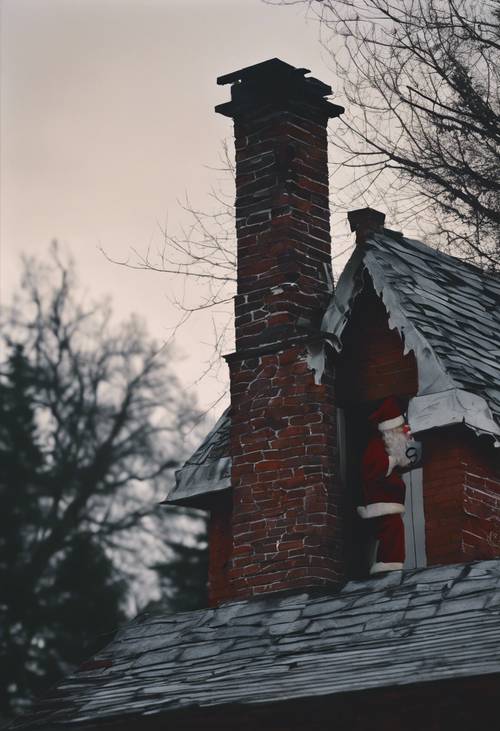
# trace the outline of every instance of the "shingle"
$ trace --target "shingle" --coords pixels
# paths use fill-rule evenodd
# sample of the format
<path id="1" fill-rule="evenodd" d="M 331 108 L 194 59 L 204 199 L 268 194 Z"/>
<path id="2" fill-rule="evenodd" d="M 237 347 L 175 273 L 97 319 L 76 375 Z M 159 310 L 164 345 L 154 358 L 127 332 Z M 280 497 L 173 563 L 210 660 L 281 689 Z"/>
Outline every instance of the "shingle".
<path id="1" fill-rule="evenodd" d="M 302 633 L 306 629 L 309 624 L 309 620 L 305 619 L 291 622 L 276 624 L 273 623 L 269 626 L 268 631 L 271 636 L 286 635 L 294 635 L 297 633 Z"/>
<path id="2" fill-rule="evenodd" d="M 416 607 L 412 607 L 407 610 L 404 616 L 404 620 L 410 622 L 415 620 L 419 620 L 426 619 L 432 617 L 436 614 L 437 610 L 437 606 L 430 604 L 423 604 L 422 606 Z"/>

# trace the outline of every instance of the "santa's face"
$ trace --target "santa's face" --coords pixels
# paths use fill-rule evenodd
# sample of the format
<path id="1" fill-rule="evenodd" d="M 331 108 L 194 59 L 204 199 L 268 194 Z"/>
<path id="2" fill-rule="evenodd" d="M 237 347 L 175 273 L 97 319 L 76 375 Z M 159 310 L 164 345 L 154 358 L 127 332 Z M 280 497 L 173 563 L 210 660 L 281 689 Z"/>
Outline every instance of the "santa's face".
<path id="1" fill-rule="evenodd" d="M 407 451 L 411 435 L 407 425 L 403 424 L 392 429 L 383 431 L 382 436 L 387 454 L 393 458 L 394 465 L 404 468 L 410 465 L 411 461 L 407 455 Z"/>

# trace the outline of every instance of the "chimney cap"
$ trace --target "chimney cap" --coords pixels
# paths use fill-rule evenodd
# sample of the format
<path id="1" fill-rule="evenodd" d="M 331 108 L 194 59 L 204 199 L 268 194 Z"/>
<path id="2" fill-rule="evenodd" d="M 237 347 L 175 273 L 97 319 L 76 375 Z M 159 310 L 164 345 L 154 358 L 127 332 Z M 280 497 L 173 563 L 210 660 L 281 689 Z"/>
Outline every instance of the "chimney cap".
<path id="1" fill-rule="evenodd" d="M 277 58 L 272 58 L 260 63 L 252 65 L 218 77 L 217 81 L 219 85 L 232 84 L 231 91 L 231 101 L 216 106 L 215 111 L 231 118 L 262 103 L 285 104 L 293 100 L 299 101 L 303 100 L 323 110 L 328 117 L 337 117 L 344 112 L 344 108 L 328 101 L 325 97 L 331 94 L 332 90 L 330 86 L 313 77 L 305 77 L 310 71 L 305 68 L 297 68 Z"/>
<path id="2" fill-rule="evenodd" d="M 217 84 L 220 85 L 239 83 L 261 77 L 270 76 L 278 77 L 291 76 L 303 77 L 311 70 L 304 68 L 297 68 L 285 62 L 278 58 L 273 58 L 262 62 L 248 66 L 221 76 L 217 78 Z M 331 94 L 332 91 L 330 86 L 323 84 L 326 94 Z"/>
<path id="3" fill-rule="evenodd" d="M 362 229 L 370 231 L 374 231 L 382 229 L 384 225 L 386 216 L 386 214 L 369 207 L 354 210 L 347 213 L 351 231 L 359 231 Z"/>

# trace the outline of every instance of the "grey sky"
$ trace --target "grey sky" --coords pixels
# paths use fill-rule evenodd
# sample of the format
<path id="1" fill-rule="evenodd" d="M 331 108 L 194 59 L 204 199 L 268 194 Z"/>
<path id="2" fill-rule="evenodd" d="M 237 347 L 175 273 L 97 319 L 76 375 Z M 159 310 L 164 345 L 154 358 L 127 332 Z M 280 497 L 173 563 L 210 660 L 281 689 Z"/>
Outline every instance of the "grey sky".
<path id="1" fill-rule="evenodd" d="M 231 121 L 213 113 L 214 105 L 228 98 L 228 88 L 216 86 L 216 76 L 276 56 L 295 65 L 306 66 L 322 80 L 335 83 L 317 39 L 318 29 L 314 21 L 305 22 L 305 6 L 273 7 L 256 0 L 3 0 L 1 7 L 2 32 L 1 85 L 1 295 L 4 302 L 17 284 L 19 252 L 44 253 L 53 237 L 67 244 L 75 257 L 81 279 L 92 295 L 112 295 L 118 317 L 135 311 L 144 317 L 152 334 L 164 339 L 179 316 L 165 296 L 173 286 L 166 275 L 127 270 L 107 262 L 99 251 L 100 244 L 114 257 L 124 259 L 132 245 L 143 251 L 160 240 L 159 224 L 168 220 L 169 231 L 174 233 L 186 218 L 177 202 L 187 193 L 198 208 L 210 208 L 207 192 L 217 181 L 217 173 L 206 168 L 217 164 L 222 139 L 232 137 Z M 177 336 L 178 351 L 185 354 L 178 370 L 187 385 L 201 372 L 201 362 L 209 353 L 199 340 L 210 341 L 207 320 L 200 317 Z M 219 386 L 207 382 L 199 387 L 200 401 L 207 407 Z"/>

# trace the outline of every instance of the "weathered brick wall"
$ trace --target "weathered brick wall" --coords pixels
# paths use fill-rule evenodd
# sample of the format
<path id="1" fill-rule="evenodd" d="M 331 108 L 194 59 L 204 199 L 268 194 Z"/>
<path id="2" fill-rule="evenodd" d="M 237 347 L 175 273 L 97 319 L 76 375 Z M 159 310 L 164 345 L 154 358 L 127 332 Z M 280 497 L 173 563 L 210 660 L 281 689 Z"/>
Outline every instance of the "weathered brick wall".
<path id="1" fill-rule="evenodd" d="M 463 486 L 464 496 L 463 509 L 465 514 L 462 544 L 463 552 L 467 560 L 498 557 L 500 553 L 500 449 L 493 447 L 492 439 L 485 437 L 477 438 L 469 431 L 467 438 L 469 444 Z"/>
<path id="2" fill-rule="evenodd" d="M 358 578 L 366 577 L 368 546 L 372 541 L 369 525 L 357 515 L 356 508 L 361 502 L 361 458 L 371 432 L 367 417 L 379 400 L 391 395 L 401 396 L 403 402 L 416 393 L 418 387 L 416 362 L 412 352 L 404 356 L 403 344 L 398 332 L 389 329 L 386 309 L 374 290 L 371 280 L 367 278 L 363 290 L 355 300 L 349 320 L 342 337 L 343 348 L 336 361 L 336 377 L 335 388 L 337 403 L 345 409 L 346 437 L 345 441 L 346 457 L 346 481 L 344 498 L 345 552 L 348 575 Z"/>
<path id="3" fill-rule="evenodd" d="M 500 556 L 500 451 L 493 448 L 491 438 L 478 438 L 471 430 L 459 425 L 434 430 L 418 435 L 423 444 L 423 474 L 426 552 L 429 565 L 452 563 Z M 403 343 L 397 331 L 389 330 L 386 310 L 369 282 L 355 302 L 349 323 L 343 337 L 344 347 L 336 366 L 336 398 L 348 407 L 357 403 L 372 402 L 392 394 L 409 397 L 417 392 L 417 369 L 413 352 L 403 357 Z M 352 518 L 347 517 L 348 532 L 355 534 L 361 530 L 354 514 L 355 499 L 350 508 Z M 364 440 L 360 438 L 356 453 L 350 452 L 351 461 L 359 460 Z M 350 490 L 360 479 L 352 466 L 350 472 Z M 354 553 L 357 547 L 348 545 L 347 550 Z M 351 440 L 357 437 L 351 432 Z"/>
<path id="4" fill-rule="evenodd" d="M 238 290 L 235 302 L 236 326 L 236 349 L 240 350 L 280 339 L 299 323 L 306 326 L 319 324 L 319 317 L 327 305 L 329 293 L 326 270 L 331 271 L 329 218 L 326 119 L 311 109 L 302 112 L 317 118 L 314 122 L 289 111 L 262 110 L 235 122 L 236 172 L 236 224 L 238 239 Z"/>
<path id="5" fill-rule="evenodd" d="M 369 402 L 384 398 L 390 395 L 409 396 L 416 394 L 418 388 L 416 363 L 413 351 L 403 356 L 403 344 L 398 331 L 389 329 L 387 312 L 382 302 L 375 292 L 368 278 L 365 285 L 355 301 L 349 321 L 342 338 L 343 349 L 336 365 L 337 374 L 336 378 L 338 398 L 346 402 Z"/>
<path id="6" fill-rule="evenodd" d="M 500 555 L 500 456 L 489 438 L 483 437 L 479 438 L 462 425 L 430 431 L 422 436 L 424 455 L 424 503 L 426 526 L 426 545 L 428 564 L 436 564 L 493 558 Z"/>
<path id="7" fill-rule="evenodd" d="M 339 489 L 335 482 L 335 460 L 336 452 L 335 413 L 332 377 L 325 376 L 321 385 L 315 383 L 304 346 L 298 345 L 254 358 L 231 361 L 231 394 L 233 406 L 231 443 L 234 493 L 233 526 L 234 549 L 230 577 L 235 598 L 263 592 L 315 586 L 338 582 L 342 575 L 342 557 Z"/>
<path id="8" fill-rule="evenodd" d="M 329 220 L 327 146 L 327 120 L 340 112 L 323 99 L 330 89 L 318 81 L 312 83 L 280 63 L 246 71 L 232 89 L 232 102 L 221 111 L 234 117 L 236 164 L 237 291 L 235 299 L 235 352 L 227 357 L 231 380 L 231 439 L 233 506 L 232 522 L 233 546 L 228 577 L 232 598 L 265 592 L 334 583 L 341 577 L 340 511 L 334 482 L 335 430 L 332 365 L 327 365 L 322 383 L 315 383 L 312 363 L 308 362 L 308 348 L 321 348 L 320 320 L 331 295 L 331 258 Z"/>
<path id="9" fill-rule="evenodd" d="M 481 475 L 479 469 L 473 468 L 474 472 L 466 472 L 464 484 L 464 508 L 465 516 L 462 544 L 463 552 L 467 559 L 492 558 L 500 556 L 500 477 L 498 473 L 493 477 L 489 473 Z"/>
<path id="10" fill-rule="evenodd" d="M 463 504 L 464 461 L 466 442 L 464 433 L 459 427 L 438 429 L 419 435 L 423 449 L 423 488 L 427 561 L 429 565 L 459 562 L 465 559 L 462 553 L 462 535 L 464 519 Z"/>

